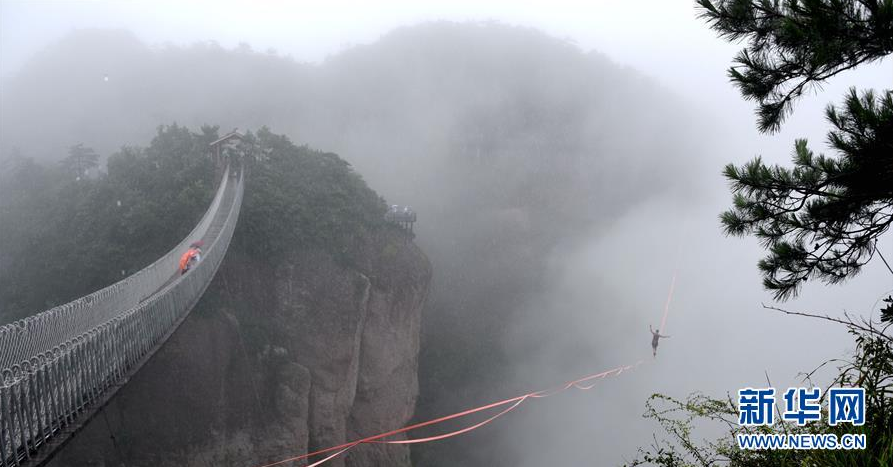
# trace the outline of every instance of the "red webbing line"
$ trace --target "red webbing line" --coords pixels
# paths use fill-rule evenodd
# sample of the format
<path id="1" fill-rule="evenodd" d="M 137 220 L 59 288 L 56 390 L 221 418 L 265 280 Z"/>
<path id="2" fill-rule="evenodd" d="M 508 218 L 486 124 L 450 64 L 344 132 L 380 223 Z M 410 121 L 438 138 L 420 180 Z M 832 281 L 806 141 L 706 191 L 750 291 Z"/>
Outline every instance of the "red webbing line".
<path id="1" fill-rule="evenodd" d="M 524 396 L 512 405 L 493 416 L 483 421 L 471 426 L 448 433 L 429 437 L 403 440 L 383 441 L 380 440 L 370 441 L 370 443 L 388 444 L 414 444 L 445 439 L 469 432 L 488 424 L 498 418 L 513 410 L 526 400 L 527 400 L 528 396 Z"/>
<path id="2" fill-rule="evenodd" d="M 674 271 L 667 299 L 665 303 L 665 307 L 664 312 L 660 326 L 658 330 L 658 334 L 663 334 L 665 326 L 670 305 L 673 297 L 676 279 L 677 273 Z"/>
<path id="3" fill-rule="evenodd" d="M 669 309 L 674 293 L 675 285 L 680 264 L 682 257 L 682 249 L 683 243 L 681 239 L 677 246 L 675 265 L 669 290 L 668 296 L 665 303 L 664 311 L 659 329 L 657 330 L 658 334 L 663 334 L 664 332 Z M 682 233 L 683 233 L 681 238 L 686 238 L 688 229 L 687 224 L 687 219 L 683 219 Z"/>
<path id="4" fill-rule="evenodd" d="M 489 423 L 514 409 L 529 398 L 543 398 L 551 396 L 571 388 L 575 388 L 583 390 L 588 390 L 594 387 L 595 383 L 588 385 L 582 385 L 580 382 L 597 379 L 602 379 L 609 376 L 616 376 L 624 371 L 634 368 L 643 362 L 639 361 L 635 366 L 627 366 L 608 371 L 569 382 L 561 388 L 554 389 L 547 391 L 540 391 L 523 396 L 510 407 L 495 415 L 475 425 L 449 433 L 425 438 L 419 438 L 406 440 L 384 441 L 370 441 L 374 443 L 387 444 L 414 444 L 445 439 L 477 429 Z"/>
<path id="5" fill-rule="evenodd" d="M 527 397 L 527 395 L 508 399 L 439 418 L 409 426 L 366 438 L 323 449 L 309 453 L 260 466 L 258 467 L 270 467 L 282 464 L 287 462 L 300 460 L 322 454 L 343 449 L 348 449 L 358 444 L 372 442 L 376 440 L 422 427 L 427 426 L 472 414 L 512 403 Z"/>
<path id="6" fill-rule="evenodd" d="M 587 390 L 592 388 L 596 384 L 584 385 L 580 383 L 618 375 L 641 364 L 641 360 L 634 365 L 629 365 L 616 368 L 568 382 L 562 386 L 552 389 L 533 392 L 467 410 L 376 435 L 271 463 L 262 465 L 257 467 L 271 467 L 289 462 L 301 460 L 318 455 L 338 451 L 333 454 L 307 467 L 315 467 L 335 457 L 360 444 L 368 443 L 387 444 L 413 444 L 444 439 L 468 432 L 481 427 L 508 413 L 529 398 L 545 398 L 572 388 Z M 381 441 L 383 438 L 451 420 L 509 404 L 513 404 L 495 415 L 472 426 L 448 433 L 430 437 L 405 440 Z"/>
<path id="7" fill-rule="evenodd" d="M 320 465 L 334 458 L 339 456 L 343 453 L 347 451 L 358 444 L 360 443 L 358 442 L 343 449 L 332 454 L 325 458 L 307 466 L 308 467 L 315 467 Z M 283 461 L 286 462 L 288 461 Z"/>

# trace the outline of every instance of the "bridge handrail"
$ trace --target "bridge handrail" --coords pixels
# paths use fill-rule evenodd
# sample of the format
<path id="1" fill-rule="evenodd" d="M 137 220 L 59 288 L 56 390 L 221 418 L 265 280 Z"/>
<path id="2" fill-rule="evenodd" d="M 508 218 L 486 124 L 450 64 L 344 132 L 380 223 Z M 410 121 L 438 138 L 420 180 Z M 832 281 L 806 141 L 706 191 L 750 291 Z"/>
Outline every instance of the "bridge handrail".
<path id="1" fill-rule="evenodd" d="M 176 246 L 154 262 L 128 277 L 95 292 L 37 314 L 0 327 L 0 370 L 9 368 L 42 353 L 111 319 L 118 313 L 131 308 L 161 288 L 177 268 L 179 257 L 191 243 L 202 238 L 213 220 L 230 181 L 227 167 L 217 191 L 208 209 L 194 229 Z"/>

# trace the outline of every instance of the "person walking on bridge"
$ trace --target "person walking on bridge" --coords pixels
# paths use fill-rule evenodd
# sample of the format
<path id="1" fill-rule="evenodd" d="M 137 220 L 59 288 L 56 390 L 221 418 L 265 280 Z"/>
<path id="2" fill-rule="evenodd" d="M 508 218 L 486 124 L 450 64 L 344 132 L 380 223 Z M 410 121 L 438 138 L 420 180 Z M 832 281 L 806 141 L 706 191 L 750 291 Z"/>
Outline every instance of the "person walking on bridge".
<path id="1" fill-rule="evenodd" d="M 652 334 L 652 343 L 651 343 L 653 351 L 653 355 L 656 359 L 656 352 L 659 342 L 659 338 L 668 338 L 671 336 L 665 335 L 661 335 L 658 331 L 654 331 L 651 325 L 649 325 L 649 329 Z"/>
<path id="2" fill-rule="evenodd" d="M 190 248 L 180 257 L 179 266 L 180 274 L 183 275 L 198 263 L 201 259 L 202 250 L 203 242 L 200 240 L 190 245 Z"/>

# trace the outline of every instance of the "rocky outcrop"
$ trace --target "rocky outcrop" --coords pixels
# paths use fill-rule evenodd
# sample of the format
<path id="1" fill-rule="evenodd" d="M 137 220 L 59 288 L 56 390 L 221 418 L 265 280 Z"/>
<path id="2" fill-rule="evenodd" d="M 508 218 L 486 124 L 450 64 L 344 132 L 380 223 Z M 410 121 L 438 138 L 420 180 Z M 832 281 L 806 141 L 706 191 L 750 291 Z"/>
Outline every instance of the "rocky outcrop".
<path id="1" fill-rule="evenodd" d="M 56 457 L 51 465 L 142 466 L 259 465 L 404 425 L 411 418 L 418 393 L 417 373 L 421 311 L 426 299 L 431 272 L 427 259 L 401 232 L 389 230 L 361 240 L 360 256 L 351 265 L 343 264 L 319 248 L 298 248 L 273 261 L 252 256 L 234 245 L 203 300 L 165 346 Z M 358 447 L 343 458 L 333 460 L 331 466 L 410 465 L 407 447 L 375 445 Z"/>

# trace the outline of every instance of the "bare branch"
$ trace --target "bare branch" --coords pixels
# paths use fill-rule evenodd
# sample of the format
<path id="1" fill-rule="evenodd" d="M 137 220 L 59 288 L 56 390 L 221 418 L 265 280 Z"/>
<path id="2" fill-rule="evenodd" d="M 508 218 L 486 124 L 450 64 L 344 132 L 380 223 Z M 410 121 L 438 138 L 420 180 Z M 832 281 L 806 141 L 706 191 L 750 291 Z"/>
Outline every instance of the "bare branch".
<path id="1" fill-rule="evenodd" d="M 820 319 L 845 325 L 845 326 L 876 335 L 892 342 L 893 342 L 893 336 L 889 336 L 884 332 L 875 328 L 870 324 L 861 324 L 854 321 L 845 313 L 846 319 L 835 318 L 828 315 L 822 315 L 802 312 L 792 311 L 761 303 L 762 307 L 766 309 L 778 311 L 786 314 Z M 890 327 L 885 325 L 884 330 L 888 329 Z"/>

